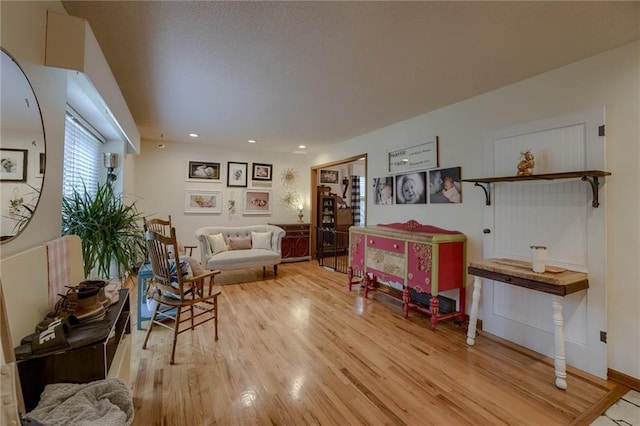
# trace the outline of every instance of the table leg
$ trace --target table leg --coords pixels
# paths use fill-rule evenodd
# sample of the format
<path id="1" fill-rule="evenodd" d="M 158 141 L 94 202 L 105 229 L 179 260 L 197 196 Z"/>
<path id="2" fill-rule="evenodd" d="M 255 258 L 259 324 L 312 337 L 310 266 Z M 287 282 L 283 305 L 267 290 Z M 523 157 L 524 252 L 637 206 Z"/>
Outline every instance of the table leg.
<path id="1" fill-rule="evenodd" d="M 463 285 L 459 290 L 459 295 L 460 301 L 459 308 L 460 314 L 458 318 L 459 324 L 463 324 L 465 322 L 466 306 L 466 289 Z"/>
<path id="2" fill-rule="evenodd" d="M 347 270 L 348 281 L 349 291 L 353 290 L 352 289 L 353 281 L 354 272 L 353 274 L 353 269 L 350 265 Z"/>
<path id="3" fill-rule="evenodd" d="M 439 300 L 437 296 L 438 295 L 432 295 L 430 301 L 431 322 L 431 326 L 432 330 L 436 329 L 437 322 L 437 318 L 439 313 Z"/>
<path id="4" fill-rule="evenodd" d="M 146 280 L 138 274 L 137 285 L 137 331 L 142 329 L 141 321 L 142 315 L 142 304 L 145 299 L 145 289 L 143 288 Z"/>
<path id="5" fill-rule="evenodd" d="M 555 385 L 560 389 L 567 390 L 566 372 L 565 350 L 563 328 L 563 296 L 552 296 L 553 313 L 554 335 L 554 361 L 556 380 Z"/>
<path id="6" fill-rule="evenodd" d="M 475 276 L 473 286 L 472 302 L 469 322 L 467 336 L 467 345 L 473 346 L 475 342 L 477 322 L 479 306 L 479 302 L 481 293 L 482 283 L 482 278 Z"/>
<path id="7" fill-rule="evenodd" d="M 363 279 L 364 290 L 364 294 L 365 300 L 368 296 L 369 288 L 371 280 L 370 281 L 369 275 L 365 272 Z"/>
<path id="8" fill-rule="evenodd" d="M 410 291 L 408 287 L 404 286 L 402 295 L 403 303 L 403 313 L 405 318 L 408 318 L 409 311 L 410 295 Z"/>

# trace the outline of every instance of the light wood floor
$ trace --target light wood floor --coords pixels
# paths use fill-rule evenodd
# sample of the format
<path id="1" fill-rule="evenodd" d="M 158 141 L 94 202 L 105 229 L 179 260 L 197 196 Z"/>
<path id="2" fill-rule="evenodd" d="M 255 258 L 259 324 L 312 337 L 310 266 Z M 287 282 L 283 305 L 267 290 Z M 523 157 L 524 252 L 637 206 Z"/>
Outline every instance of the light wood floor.
<path id="1" fill-rule="evenodd" d="M 147 350 L 141 350 L 144 333 L 133 328 L 132 365 L 135 425 L 324 425 L 551 425 L 588 424 L 624 393 L 626 388 L 568 367 L 568 391 L 555 388 L 553 364 L 551 359 L 482 332 L 473 347 L 466 346 L 465 326 L 457 327 L 451 322 L 440 323 L 435 332 L 430 329 L 427 317 L 411 312 L 409 319 L 403 318 L 400 305 L 380 295 L 370 296 L 367 301 L 358 290 L 348 292 L 345 275 L 320 268 L 315 261 L 280 265 L 277 279 L 270 274 L 262 281 L 260 269 L 246 273 L 223 273 L 218 281 L 257 281 L 223 285 L 220 300 L 219 342 L 213 341 L 213 323 L 179 336 L 175 365 L 170 365 L 170 331 L 154 327 Z"/>

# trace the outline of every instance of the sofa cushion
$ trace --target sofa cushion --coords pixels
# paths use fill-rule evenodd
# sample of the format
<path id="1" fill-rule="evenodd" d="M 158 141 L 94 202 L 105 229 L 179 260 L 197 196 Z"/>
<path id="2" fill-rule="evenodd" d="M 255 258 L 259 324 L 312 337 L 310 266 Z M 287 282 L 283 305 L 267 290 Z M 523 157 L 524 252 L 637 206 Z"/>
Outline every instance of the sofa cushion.
<path id="1" fill-rule="evenodd" d="M 260 249 L 271 250 L 271 238 L 272 232 L 257 232 L 251 231 L 251 239 L 253 248 Z"/>
<path id="2" fill-rule="evenodd" d="M 227 270 L 247 268 L 258 266 L 269 266 L 278 264 L 282 261 L 280 254 L 271 250 L 257 249 L 253 248 L 249 250 L 231 250 L 217 254 L 208 258 L 205 266 L 207 269 L 214 270 L 218 269 L 223 270 Z"/>
<path id="3" fill-rule="evenodd" d="M 212 254 L 216 254 L 222 252 L 227 251 L 228 249 L 226 241 L 224 237 L 221 233 L 211 235 L 205 235 L 209 243 Z"/>
<path id="4" fill-rule="evenodd" d="M 252 248 L 252 239 L 248 236 L 244 237 L 229 237 L 229 250 L 246 250 Z"/>

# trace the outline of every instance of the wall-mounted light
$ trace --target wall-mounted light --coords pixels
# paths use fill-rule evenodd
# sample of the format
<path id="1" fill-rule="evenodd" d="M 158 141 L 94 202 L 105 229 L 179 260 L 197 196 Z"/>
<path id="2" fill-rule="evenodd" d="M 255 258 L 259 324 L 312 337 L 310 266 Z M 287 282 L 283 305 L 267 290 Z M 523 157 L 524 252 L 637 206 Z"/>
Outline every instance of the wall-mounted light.
<path id="1" fill-rule="evenodd" d="M 303 205 L 301 202 L 298 206 L 298 213 L 299 223 L 303 223 Z"/>
<path id="2" fill-rule="evenodd" d="M 117 177 L 115 173 L 113 173 L 114 169 L 118 167 L 119 155 L 116 153 L 104 153 L 104 167 L 107 168 L 108 173 L 107 174 L 107 183 L 111 183 L 115 181 Z"/>

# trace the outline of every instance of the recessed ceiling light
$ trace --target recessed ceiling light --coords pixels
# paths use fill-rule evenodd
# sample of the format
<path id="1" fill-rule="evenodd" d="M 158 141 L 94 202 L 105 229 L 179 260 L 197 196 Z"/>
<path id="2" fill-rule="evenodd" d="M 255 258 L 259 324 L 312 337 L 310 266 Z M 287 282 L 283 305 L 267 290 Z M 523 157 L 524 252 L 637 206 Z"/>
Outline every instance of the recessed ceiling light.
<path id="1" fill-rule="evenodd" d="M 255 144 L 256 142 L 256 140 L 251 139 L 247 141 L 249 142 L 247 143 L 250 143 Z"/>
<path id="2" fill-rule="evenodd" d="M 159 145 L 158 143 L 158 147 L 161 149 L 164 149 L 166 145 L 164 143 L 160 143 Z"/>
<path id="3" fill-rule="evenodd" d="M 306 145 L 299 145 L 300 150 L 301 149 L 305 149 L 306 147 Z"/>
<path id="4" fill-rule="evenodd" d="M 409 162 L 409 159 L 402 159 L 403 162 Z"/>
<path id="5" fill-rule="evenodd" d="M 190 133 L 189 136 L 193 138 L 195 138 L 199 137 L 199 135 L 195 133 Z"/>

